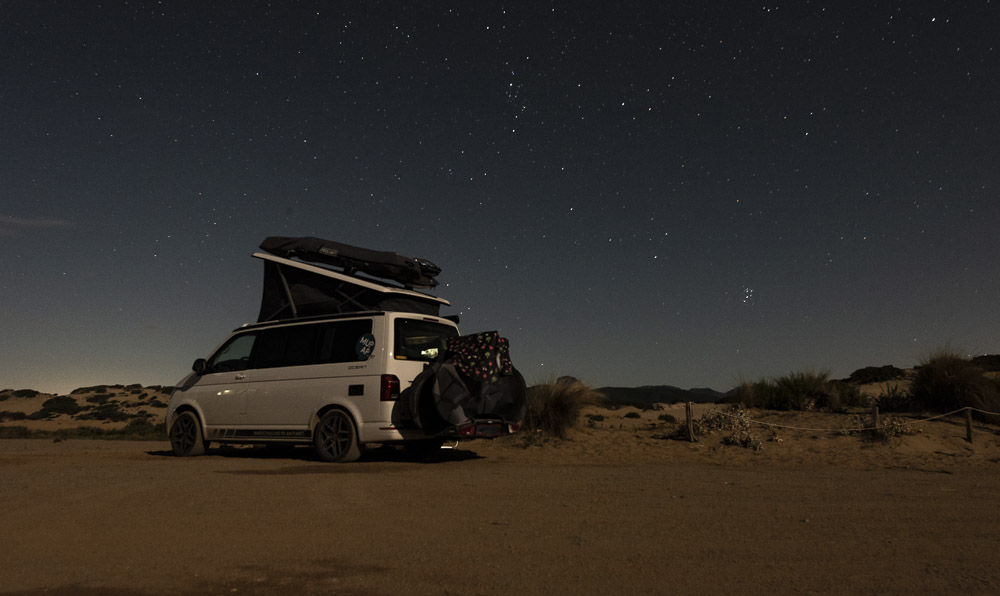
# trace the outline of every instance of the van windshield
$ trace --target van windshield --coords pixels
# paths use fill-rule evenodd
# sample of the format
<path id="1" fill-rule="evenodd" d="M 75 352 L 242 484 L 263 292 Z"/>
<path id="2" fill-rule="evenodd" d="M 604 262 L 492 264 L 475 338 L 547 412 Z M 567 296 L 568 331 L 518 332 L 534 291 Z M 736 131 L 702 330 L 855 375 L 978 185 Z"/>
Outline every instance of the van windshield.
<path id="1" fill-rule="evenodd" d="M 458 332 L 455 327 L 434 322 L 415 319 L 395 319 L 395 336 L 394 357 L 399 360 L 410 360 L 430 362 L 444 355 L 446 347 L 447 338 L 457 336 Z"/>

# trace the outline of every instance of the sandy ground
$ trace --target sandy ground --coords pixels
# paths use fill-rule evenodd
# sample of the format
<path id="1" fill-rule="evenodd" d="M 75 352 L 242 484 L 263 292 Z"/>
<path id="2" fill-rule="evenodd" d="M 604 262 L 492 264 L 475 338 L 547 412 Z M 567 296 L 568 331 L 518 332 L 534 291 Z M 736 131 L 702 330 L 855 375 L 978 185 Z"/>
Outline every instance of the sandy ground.
<path id="1" fill-rule="evenodd" d="M 721 432 L 692 443 L 663 438 L 666 426 L 658 417 L 675 410 L 644 412 L 637 419 L 624 410 L 590 410 L 605 419 L 582 424 L 566 441 L 524 447 L 522 439 L 465 443 L 430 462 L 411 461 L 395 450 L 374 451 L 355 464 L 322 464 L 306 448 L 278 455 L 254 448 L 213 448 L 207 456 L 183 459 L 170 456 L 166 442 L 0 440 L 0 594 L 386 594 L 765 593 L 997 593 L 1000 589 L 1000 507 L 1000 433 L 978 422 L 971 445 L 960 421 L 926 423 L 921 433 L 880 444 L 844 434 L 788 429 L 764 432 L 763 452 L 723 444 Z M 828 415 L 756 413 L 756 418 L 800 426 L 846 424 L 847 418 Z"/>

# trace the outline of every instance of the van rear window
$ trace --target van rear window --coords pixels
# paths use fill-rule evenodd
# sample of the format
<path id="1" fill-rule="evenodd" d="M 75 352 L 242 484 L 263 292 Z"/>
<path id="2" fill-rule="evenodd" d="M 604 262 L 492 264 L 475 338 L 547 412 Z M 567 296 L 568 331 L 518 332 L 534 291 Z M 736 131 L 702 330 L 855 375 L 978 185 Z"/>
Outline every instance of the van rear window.
<path id="1" fill-rule="evenodd" d="M 394 357 L 399 360 L 410 360 L 430 362 L 444 356 L 447 338 L 457 336 L 458 332 L 455 327 L 434 322 L 415 319 L 395 319 L 395 336 Z"/>

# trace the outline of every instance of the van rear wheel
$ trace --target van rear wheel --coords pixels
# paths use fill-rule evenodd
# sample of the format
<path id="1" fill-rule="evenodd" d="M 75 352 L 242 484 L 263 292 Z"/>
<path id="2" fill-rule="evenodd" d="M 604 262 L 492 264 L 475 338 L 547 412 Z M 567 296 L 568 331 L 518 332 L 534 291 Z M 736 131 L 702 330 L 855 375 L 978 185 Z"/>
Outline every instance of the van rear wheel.
<path id="1" fill-rule="evenodd" d="M 355 461 L 360 457 L 360 449 L 356 430 L 352 419 L 347 413 L 341 410 L 331 410 L 322 416 L 314 431 L 314 446 L 321 460 L 328 462 L 339 462 L 343 463 Z"/>

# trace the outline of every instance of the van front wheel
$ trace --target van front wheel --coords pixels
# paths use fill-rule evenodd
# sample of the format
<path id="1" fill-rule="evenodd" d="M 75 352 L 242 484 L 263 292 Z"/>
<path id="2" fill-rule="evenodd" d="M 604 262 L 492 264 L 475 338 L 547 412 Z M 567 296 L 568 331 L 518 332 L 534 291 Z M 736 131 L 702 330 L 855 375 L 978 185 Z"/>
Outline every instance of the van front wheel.
<path id="1" fill-rule="evenodd" d="M 178 416 L 171 427 L 169 437 L 173 453 L 181 457 L 201 455 L 205 453 L 206 445 L 203 439 L 201 426 L 196 415 L 188 410 Z"/>
<path id="2" fill-rule="evenodd" d="M 314 431 L 314 446 L 321 460 L 329 462 L 351 462 L 357 460 L 360 455 L 360 449 L 354 424 L 350 416 L 342 410 L 331 410 L 322 416 Z"/>

